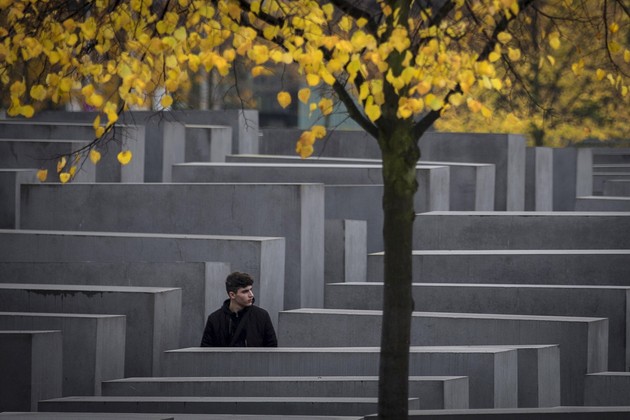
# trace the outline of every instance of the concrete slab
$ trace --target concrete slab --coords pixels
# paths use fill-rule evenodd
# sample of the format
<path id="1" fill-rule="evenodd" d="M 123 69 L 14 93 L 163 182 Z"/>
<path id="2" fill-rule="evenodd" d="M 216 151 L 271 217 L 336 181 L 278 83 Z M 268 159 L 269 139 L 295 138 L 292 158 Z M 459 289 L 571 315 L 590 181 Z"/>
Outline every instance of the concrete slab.
<path id="1" fill-rule="evenodd" d="M 244 348 L 189 348 L 164 352 L 163 376 L 357 376 L 373 376 L 378 374 L 378 364 L 380 349 L 376 347 L 328 347 L 306 348 L 280 347 L 264 349 Z M 516 406 L 518 398 L 517 371 L 518 367 L 517 350 L 503 347 L 458 346 L 436 347 L 425 347 L 411 346 L 410 351 L 410 376 L 443 375 L 468 376 L 470 383 L 470 407 L 505 407 Z"/>
<path id="2" fill-rule="evenodd" d="M 0 411 L 36 411 L 38 400 L 61 397 L 62 393 L 62 380 L 63 376 L 62 367 L 62 339 L 61 332 L 57 330 L 45 331 L 0 331 Z"/>
<path id="3" fill-rule="evenodd" d="M 546 147 L 526 148 L 526 158 L 525 201 L 524 210 L 533 211 L 553 211 L 553 196 L 554 192 L 553 187 L 553 176 L 554 172 L 553 165 L 554 161 L 553 156 L 553 149 Z"/>
<path id="4" fill-rule="evenodd" d="M 378 164 L 312 164 L 306 165 L 294 163 L 186 163 L 173 166 L 173 181 L 178 182 L 228 182 L 232 183 L 245 182 L 278 183 L 286 182 L 307 183 L 322 183 L 328 185 L 382 184 L 382 166 Z M 447 167 L 421 165 L 417 167 L 418 195 L 427 203 L 426 207 L 431 210 L 449 210 L 449 195 L 450 173 Z"/>
<path id="5" fill-rule="evenodd" d="M 424 161 L 422 165 L 437 166 L 445 166 L 449 168 L 450 175 L 449 198 L 449 209 L 454 210 L 470 210 L 485 211 L 494 209 L 494 193 L 495 171 L 494 164 L 483 164 L 459 162 L 444 162 Z M 381 165 L 381 159 L 334 158 L 330 157 L 313 156 L 303 160 L 298 156 L 272 155 L 230 155 L 226 157 L 226 162 L 243 163 L 289 163 L 312 164 L 364 164 Z"/>
<path id="6" fill-rule="evenodd" d="M 618 172 L 614 171 L 608 172 L 593 172 L 593 191 L 592 195 L 597 196 L 602 195 L 604 191 L 604 187 L 607 182 L 613 180 L 621 180 L 630 181 L 630 169 L 626 172 Z"/>
<path id="7" fill-rule="evenodd" d="M 595 147 L 591 149 L 593 156 L 593 164 L 630 164 L 630 148 L 618 147 Z"/>
<path id="8" fill-rule="evenodd" d="M 630 237 L 626 234 L 630 229 L 630 213 L 622 212 L 428 212 L 418 214 L 414 222 L 414 249 L 419 250 L 496 249 L 630 249 Z"/>
<path id="9" fill-rule="evenodd" d="M 495 194 L 495 203 L 494 210 L 520 211 L 524 210 L 525 196 L 525 176 L 526 144 L 525 139 L 522 135 L 506 134 L 450 133 L 429 132 L 422 136 L 419 140 L 422 156 L 421 160 L 463 162 L 490 163 L 496 165 Z"/>
<path id="10" fill-rule="evenodd" d="M 324 268 L 324 186 L 319 184 L 120 184 L 22 185 L 21 227 L 27 229 L 94 230 L 189 234 L 250 235 L 284 237 L 286 241 L 284 292 L 284 308 L 295 308 L 303 306 L 318 307 L 323 306 Z M 239 258 L 233 255 L 230 261 Z M 277 278 L 273 282 L 283 281 Z"/>
<path id="11" fill-rule="evenodd" d="M 86 261 L 64 262 L 0 262 L 0 282 L 19 283 L 70 284 L 100 286 L 125 286 L 182 288 L 181 323 L 179 329 L 179 345 L 183 347 L 198 345 L 208 316 L 211 312 L 220 307 L 226 298 L 225 287 L 225 279 L 232 270 L 229 263 L 215 262 L 146 262 L 142 261 L 120 262 L 106 262 Z"/>
<path id="12" fill-rule="evenodd" d="M 57 175 L 57 161 L 59 156 L 68 155 L 88 145 L 90 141 L 84 140 L 54 140 L 44 139 L 40 140 L 34 139 L 12 139 L 0 138 L 0 167 L 9 169 L 44 169 L 48 170 L 48 182 L 59 182 Z M 90 161 L 85 164 L 79 166 L 75 176 L 75 180 L 83 182 L 94 182 L 96 179 L 96 168 Z"/>
<path id="13" fill-rule="evenodd" d="M 64 420 L 68 419 L 77 420 L 135 420 L 139 419 L 148 420 L 277 420 L 279 416 L 275 415 L 242 415 L 220 414 L 190 414 L 172 413 L 168 414 L 136 413 L 84 413 L 62 412 L 48 412 L 44 413 L 32 412 L 9 412 L 7 413 L 0 413 L 0 417 L 15 420 L 31 420 L 35 419 L 56 420 Z M 364 417 L 350 416 L 298 416 L 289 415 L 280 417 L 285 420 L 362 420 Z"/>
<path id="14" fill-rule="evenodd" d="M 107 144 L 106 148 L 102 150 L 102 159 L 95 168 L 96 180 L 100 182 L 144 182 L 145 148 L 145 128 L 141 125 L 127 125 L 118 123 L 115 128 L 105 135 L 104 139 Z M 84 142 L 92 142 L 95 136 L 92 122 L 97 113 L 94 113 L 88 122 L 53 122 L 17 119 L 11 120 L 0 120 L 0 138 L 9 139 L 14 139 L 60 140 L 64 141 L 77 140 Z M 118 162 L 116 156 L 121 149 L 132 151 L 133 158 L 129 164 L 123 166 Z M 86 167 L 89 175 L 93 169 L 89 168 L 90 162 L 86 162 Z M 47 156 L 54 159 L 57 155 Z M 114 138 L 116 141 L 107 141 Z"/>
<path id="15" fill-rule="evenodd" d="M 21 312 L 0 312 L 0 330 L 59 330 L 62 334 L 63 362 L 63 379 L 62 396 L 81 395 L 101 395 L 101 381 L 115 379 L 124 377 L 125 335 L 125 316 L 118 315 L 33 313 Z"/>
<path id="16" fill-rule="evenodd" d="M 126 412 L 194 413 L 198 414 L 219 413 L 242 414 L 301 415 L 362 415 L 378 411 L 378 403 L 377 398 L 336 398 L 296 397 L 292 398 L 266 397 L 262 398 L 252 397 L 244 399 L 239 397 L 91 397 L 67 397 L 40 401 L 38 411 L 71 411 Z M 418 399 L 409 399 L 408 404 L 410 409 L 418 409 Z"/>
<path id="17" fill-rule="evenodd" d="M 367 225 L 365 221 L 359 220 L 325 220 L 325 270 L 324 277 L 326 282 L 339 281 L 365 281 L 366 277 L 367 263 Z"/>
<path id="18" fill-rule="evenodd" d="M 630 196 L 630 180 L 625 180 L 614 179 L 610 180 L 607 180 L 604 185 L 603 192 L 603 196 L 626 196 L 624 197 Z"/>
<path id="19" fill-rule="evenodd" d="M 627 321 L 630 316 L 628 311 L 630 286 L 584 286 L 499 284 L 413 283 L 412 288 L 415 310 L 437 312 L 462 312 L 496 314 L 540 315 L 565 316 L 600 317 L 609 319 L 608 369 L 624 371 L 630 369 L 630 350 L 627 345 L 630 335 L 630 327 Z M 325 308 L 382 310 L 382 283 L 330 283 L 326 285 Z"/>
<path id="20" fill-rule="evenodd" d="M 577 164 L 578 152 L 575 147 L 566 147 L 562 148 L 552 148 L 553 156 L 553 211 L 575 211 L 575 202 L 577 182 Z"/>
<path id="21" fill-rule="evenodd" d="M 29 230 L 0 230 L 0 262 L 33 262 L 86 261 L 123 263 L 137 261 L 152 262 L 185 261 L 224 261 L 230 264 L 232 270 L 249 272 L 255 278 L 254 291 L 258 304 L 267 309 L 273 320 L 277 321 L 277 314 L 283 307 L 284 252 L 285 246 L 285 238 L 261 237 L 196 235 L 184 234 L 149 234 L 102 232 L 37 231 Z M 224 285 L 218 293 L 224 297 L 225 290 Z"/>
<path id="22" fill-rule="evenodd" d="M 608 320 L 604 318 L 458 313 L 434 312 L 412 312 L 411 345 L 445 346 L 452 345 L 503 345 L 560 344 L 560 371 L 562 395 L 562 405 L 581 405 L 583 396 L 583 378 L 585 373 L 607 370 L 608 340 Z M 377 345 L 380 341 L 381 311 L 368 310 L 320 309 L 299 309 L 280 313 L 278 334 L 285 346 L 342 346 Z M 560 390 L 559 386 L 550 388 L 548 392 Z M 554 384 L 541 384 L 547 387 Z"/>
<path id="23" fill-rule="evenodd" d="M 549 408 L 499 409 L 488 410 L 486 409 L 464 410 L 441 410 L 409 411 L 409 420 L 435 419 L 444 420 L 558 420 L 598 420 L 602 419 L 611 420 L 618 420 L 627 419 L 630 415 L 630 407 L 553 407 Z M 373 415 L 364 417 L 365 420 L 372 420 L 377 418 Z"/>
<path id="24" fill-rule="evenodd" d="M 602 211 L 625 212 L 630 212 L 630 197 L 621 197 L 613 196 L 615 197 L 593 196 L 578 196 L 576 199 L 576 211 Z"/>
<path id="25" fill-rule="evenodd" d="M 282 395 L 284 397 L 378 397 L 378 376 L 311 376 L 289 377 L 174 377 L 128 378 L 103 382 L 103 396 L 213 396 L 270 397 Z M 418 398 L 419 409 L 468 408 L 468 378 L 463 376 L 411 376 L 409 380 L 409 397 Z"/>
<path id="26" fill-rule="evenodd" d="M 145 288 L 137 287 L 22 284 L 4 283 L 0 285 L 0 307 L 7 311 L 63 313 L 120 314 L 126 316 L 125 361 L 125 376 L 151 376 L 160 371 L 161 355 L 163 351 L 178 347 L 181 306 L 181 290 L 173 288 Z"/>
<path id="27" fill-rule="evenodd" d="M 630 372 L 626 371 L 616 372 L 608 371 L 610 372 L 601 372 L 588 374 L 585 378 L 585 392 L 584 401 L 586 405 L 593 406 L 630 406 Z"/>
<path id="28" fill-rule="evenodd" d="M 413 282 L 448 283 L 550 284 L 569 285 L 627 285 L 627 280 L 630 276 L 630 250 L 623 249 L 599 250 L 494 250 L 412 251 Z M 368 254 L 368 281 L 383 281 L 383 253 Z"/>
<path id="29" fill-rule="evenodd" d="M 37 181 L 37 170 L 33 169 L 0 169 L 0 228 L 5 229 L 14 229 L 19 226 L 20 202 L 20 189 L 22 184 L 27 183 L 33 183 Z"/>

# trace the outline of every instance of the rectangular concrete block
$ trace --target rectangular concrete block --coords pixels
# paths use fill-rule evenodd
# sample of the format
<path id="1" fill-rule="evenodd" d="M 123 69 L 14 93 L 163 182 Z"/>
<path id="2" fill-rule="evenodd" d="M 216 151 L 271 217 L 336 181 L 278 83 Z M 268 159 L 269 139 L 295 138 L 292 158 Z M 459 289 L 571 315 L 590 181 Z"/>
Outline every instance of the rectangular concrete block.
<path id="1" fill-rule="evenodd" d="M 526 148 L 526 165 L 525 210 L 530 211 L 553 211 L 553 197 L 554 193 L 553 184 L 553 176 L 554 172 L 553 165 L 554 161 L 553 156 L 553 149 L 546 147 Z"/>
<path id="2" fill-rule="evenodd" d="M 626 371 L 613 372 L 611 371 L 601 372 L 588 374 L 585 378 L 585 392 L 584 401 L 585 405 L 594 406 L 630 406 L 630 372 Z"/>
<path id="3" fill-rule="evenodd" d="M 595 147 L 590 149 L 593 155 L 593 164 L 630 164 L 630 148 L 624 147 Z"/>
<path id="4" fill-rule="evenodd" d="M 0 169 L 0 228 L 7 229 L 13 229 L 19 226 L 20 204 L 20 189 L 22 184 L 36 182 L 37 178 L 35 169 Z"/>
<path id="5" fill-rule="evenodd" d="M 417 214 L 414 223 L 414 249 L 445 250 L 468 249 L 472 250 L 491 249 L 622 249 L 630 248 L 630 239 L 626 233 L 630 228 L 630 213 L 620 212 L 429 212 Z"/>
<path id="6" fill-rule="evenodd" d="M 504 345 L 559 344 L 561 353 L 560 360 L 560 373 L 563 405 L 581 405 L 583 396 L 583 377 L 586 372 L 595 372 L 607 369 L 608 341 L 608 320 L 603 318 L 459 313 L 431 312 L 414 312 L 412 316 L 411 345 Z M 380 342 L 381 311 L 365 310 L 321 309 L 302 309 L 281 312 L 278 333 L 283 346 L 342 346 L 375 345 Z M 550 384 L 540 384 L 547 387 L 547 393 L 561 389 Z"/>
<path id="7" fill-rule="evenodd" d="M 277 322 L 277 313 L 282 309 L 283 293 L 285 238 L 175 234 L 147 234 L 107 232 L 88 232 L 9 230 L 0 230 L 0 262 L 28 262 L 87 261 L 124 263 L 137 261 L 152 262 L 161 262 L 190 261 L 194 262 L 213 261 L 224 261 L 230 264 L 232 270 L 249 272 L 255 279 L 254 292 L 257 298 L 257 303 L 269 311 L 272 321 Z M 220 294 L 224 297 L 225 289 L 222 285 Z"/>
<path id="8" fill-rule="evenodd" d="M 575 204 L 577 177 L 577 149 L 574 147 L 566 147 L 562 148 L 553 148 L 553 211 L 575 211 Z"/>
<path id="9" fill-rule="evenodd" d="M 494 193 L 495 169 L 493 164 L 483 164 L 459 162 L 443 162 L 425 161 L 420 165 L 441 166 L 449 167 L 450 176 L 449 195 L 449 209 L 454 210 L 469 210 L 486 211 L 494 209 Z M 381 165 L 381 159 L 334 158 L 315 155 L 303 160 L 298 156 L 276 155 L 230 155 L 226 157 L 226 162 L 243 163 L 256 163 L 279 164 L 288 163 L 311 164 L 360 164 Z"/>
<path id="10" fill-rule="evenodd" d="M 446 283 L 485 283 L 587 285 L 626 285 L 630 274 L 630 250 L 624 249 L 600 250 L 493 250 L 419 251 L 412 251 L 413 282 Z M 368 254 L 368 281 L 383 282 L 383 253 Z"/>
<path id="11" fill-rule="evenodd" d="M 326 283 L 337 281 L 358 282 L 366 280 L 367 258 L 367 227 L 365 221 L 355 220 L 335 220 L 325 220 L 325 276 Z"/>
<path id="12" fill-rule="evenodd" d="M 160 369 L 161 356 L 163 351 L 178 347 L 181 306 L 181 290 L 173 288 L 152 288 L 107 286 L 51 285 L 2 283 L 0 287 L 0 307 L 7 311 L 63 313 L 119 314 L 126 316 L 125 361 L 125 376 L 149 376 L 157 373 Z"/>
<path id="13" fill-rule="evenodd" d="M 216 348 L 190 348 L 164 352 L 163 376 L 358 376 L 373 376 L 378 374 L 379 347 L 331 347 L 304 348 L 280 347 L 267 349 L 241 348 L 236 349 Z M 518 396 L 517 381 L 517 350 L 503 347 L 452 346 L 442 347 L 425 347 L 411 346 L 410 351 L 410 376 L 445 375 L 468 376 L 470 383 L 470 407 L 512 407 L 517 405 Z"/>
<path id="14" fill-rule="evenodd" d="M 578 196 L 576 199 L 576 211 L 597 211 L 601 212 L 605 211 L 618 212 L 626 212 L 630 211 L 630 197 L 608 196 Z"/>
<path id="15" fill-rule="evenodd" d="M 55 398 L 62 396 L 62 364 L 63 352 L 61 331 L 54 330 L 52 331 L 0 331 L 0 411 L 36 411 L 38 401 L 42 399 Z"/>
<path id="16" fill-rule="evenodd" d="M 22 213 L 22 227 L 26 229 L 40 229 L 120 231 L 192 234 L 239 235 L 285 237 L 286 249 L 284 289 L 276 292 L 284 301 L 284 308 L 321 307 L 323 303 L 324 269 L 324 187 L 320 184 L 80 184 L 49 186 L 32 184 L 23 186 Z M 241 257 L 233 254 L 230 259 L 235 269 L 240 271 L 236 263 Z M 272 285 L 282 288 L 283 278 L 274 278 Z M 73 203 L 84 202 L 80 208 Z"/>
<path id="17" fill-rule="evenodd" d="M 608 172 L 593 172 L 593 196 L 598 196 L 605 195 L 604 191 L 606 183 L 613 180 L 619 180 L 630 181 L 630 169 L 626 169 L 626 172 L 616 172 L 612 171 Z"/>
<path id="18" fill-rule="evenodd" d="M 576 197 L 593 195 L 593 155 L 592 148 L 578 148 L 577 151 L 576 178 Z M 575 210 L 579 211 L 576 206 Z"/>
<path id="19" fill-rule="evenodd" d="M 48 313 L 0 312 L 0 330 L 59 330 L 62 334 L 63 362 L 63 383 L 62 388 L 64 396 L 77 395 L 101 395 L 101 381 L 115 379 L 124 377 L 125 333 L 125 316 L 113 315 L 60 314 Z"/>
<path id="20" fill-rule="evenodd" d="M 77 261 L 73 262 L 0 262 L 0 283 L 6 282 L 15 283 L 70 284 L 98 286 L 127 286 L 181 288 L 182 294 L 181 323 L 179 329 L 179 345 L 185 347 L 198 345 L 200 341 L 207 317 L 211 312 L 220 307 L 227 296 L 225 289 L 225 279 L 231 271 L 230 264 L 219 262 L 146 262 L 142 261 L 112 262 Z"/>
<path id="21" fill-rule="evenodd" d="M 415 310 L 429 312 L 463 312 L 493 314 L 539 315 L 593 317 L 608 318 L 609 324 L 608 369 L 624 371 L 630 369 L 630 350 L 627 344 L 630 339 L 630 327 L 627 321 L 630 317 L 629 286 L 552 285 L 496 284 L 414 283 L 412 289 Z M 331 283 L 326 285 L 325 308 L 382 310 L 382 283 L 362 282 L 364 283 Z"/>
<path id="22" fill-rule="evenodd" d="M 173 166 L 173 181 L 178 182 L 261 182 L 265 183 L 278 182 L 321 183 L 328 185 L 377 184 L 382 184 L 382 166 L 378 164 L 311 164 L 307 165 L 296 163 L 187 163 Z M 449 210 L 449 195 L 450 173 L 447 167 L 437 166 L 420 165 L 417 169 L 418 193 L 424 200 L 428 209 L 435 210 Z"/>
<path id="23" fill-rule="evenodd" d="M 450 133 L 428 132 L 419 139 L 419 143 L 422 155 L 421 160 L 481 163 L 487 163 L 494 164 L 496 168 L 495 191 L 495 203 L 494 210 L 520 211 L 524 210 L 525 198 L 525 176 L 526 144 L 525 139 L 522 135 L 506 134 Z"/>
<path id="24" fill-rule="evenodd" d="M 523 408 L 497 409 L 478 409 L 462 411 L 460 410 L 434 410 L 410 411 L 408 419 L 411 420 L 437 419 L 442 420 L 561 420 L 568 419 L 591 420 L 598 420 L 602 419 L 611 420 L 622 420 L 627 419 L 630 414 L 630 408 L 626 407 L 550 407 L 548 408 Z M 363 420 L 376 420 L 376 415 L 365 416 Z"/>
<path id="25" fill-rule="evenodd" d="M 285 397 L 314 397 L 327 398 L 350 397 L 373 398 L 378 396 L 378 376 L 346 376 L 256 377 L 174 377 L 128 378 L 103 382 L 103 396 L 208 396 L 225 397 L 238 395 L 244 398 L 255 397 L 272 397 L 281 395 Z M 409 397 L 418 399 L 420 409 L 468 408 L 468 395 L 469 391 L 468 378 L 463 376 L 411 376 L 409 380 Z"/>
<path id="26" fill-rule="evenodd" d="M 246 398 L 234 397 L 69 397 L 40 401 L 39 406 L 39 411 L 67 411 L 88 412 L 92 411 L 125 413 L 132 412 L 148 412 L 196 414 L 230 413 L 234 415 L 266 415 L 287 416 L 360 416 L 378 411 L 378 398 L 330 398 L 302 397 L 298 398 L 270 397 L 259 398 L 255 397 Z M 409 399 L 408 403 L 409 409 L 418 409 L 418 399 Z"/>
<path id="27" fill-rule="evenodd" d="M 611 180 L 607 180 L 604 185 L 603 192 L 603 196 L 622 196 L 626 197 L 630 196 L 630 180 L 613 179 Z"/>
<path id="28" fill-rule="evenodd" d="M 0 167 L 9 169 L 33 169 L 35 170 L 44 169 L 48 171 L 47 182 L 59 182 L 57 175 L 57 168 L 58 156 L 69 155 L 86 146 L 90 143 L 86 140 L 64 140 L 54 139 L 50 140 L 46 139 L 39 140 L 35 138 L 26 138 L 8 139 L 2 138 L 0 141 Z M 81 182 L 94 182 L 96 179 L 96 167 L 90 163 L 79 166 L 74 179 Z M 23 129 L 28 133 L 28 128 Z"/>

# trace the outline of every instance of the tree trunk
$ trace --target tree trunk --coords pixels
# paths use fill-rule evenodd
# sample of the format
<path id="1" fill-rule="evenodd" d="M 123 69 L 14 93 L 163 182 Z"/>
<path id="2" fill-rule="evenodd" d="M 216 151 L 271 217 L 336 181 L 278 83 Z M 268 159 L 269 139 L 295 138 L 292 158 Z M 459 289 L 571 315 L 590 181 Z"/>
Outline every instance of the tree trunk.
<path id="1" fill-rule="evenodd" d="M 417 191 L 416 166 L 420 156 L 419 148 L 408 127 L 401 127 L 388 132 L 382 130 L 378 138 L 382 153 L 384 188 L 383 198 L 384 220 L 383 230 L 384 240 L 384 289 L 380 361 L 379 372 L 379 419 L 408 419 L 408 390 L 411 313 L 413 309 L 412 292 L 412 232 L 415 213 L 413 204 L 415 192 Z"/>

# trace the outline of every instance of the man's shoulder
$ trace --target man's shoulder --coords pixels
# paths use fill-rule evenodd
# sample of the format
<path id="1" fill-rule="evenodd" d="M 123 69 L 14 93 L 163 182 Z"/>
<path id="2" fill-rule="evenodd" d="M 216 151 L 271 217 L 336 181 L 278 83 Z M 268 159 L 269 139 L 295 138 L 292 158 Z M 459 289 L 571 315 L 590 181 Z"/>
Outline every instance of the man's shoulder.
<path id="1" fill-rule="evenodd" d="M 262 316 L 269 317 L 269 316 L 268 312 L 264 309 L 260 307 L 255 305 L 251 305 L 248 310 L 254 315 L 258 316 Z"/>

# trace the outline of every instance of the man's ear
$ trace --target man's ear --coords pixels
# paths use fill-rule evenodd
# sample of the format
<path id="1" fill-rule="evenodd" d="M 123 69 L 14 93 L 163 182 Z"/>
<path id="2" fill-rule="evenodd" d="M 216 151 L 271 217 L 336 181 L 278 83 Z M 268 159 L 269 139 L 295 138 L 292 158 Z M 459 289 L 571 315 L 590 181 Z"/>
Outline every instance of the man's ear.
<path id="1" fill-rule="evenodd" d="M 236 297 L 236 293 L 232 292 L 234 291 L 230 291 L 228 292 L 228 296 L 230 299 L 234 299 Z"/>

